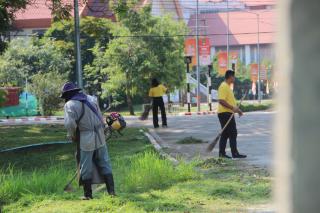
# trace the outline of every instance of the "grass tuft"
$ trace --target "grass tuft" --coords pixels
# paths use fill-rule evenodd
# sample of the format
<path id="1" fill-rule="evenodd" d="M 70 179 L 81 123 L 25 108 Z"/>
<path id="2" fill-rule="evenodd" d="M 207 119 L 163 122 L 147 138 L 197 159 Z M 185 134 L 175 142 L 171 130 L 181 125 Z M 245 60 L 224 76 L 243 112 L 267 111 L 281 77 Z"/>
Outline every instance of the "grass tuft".
<path id="1" fill-rule="evenodd" d="M 168 160 L 162 158 L 159 154 L 154 151 L 147 151 L 133 157 L 130 161 L 130 165 L 126 166 L 126 171 L 123 171 L 123 175 L 126 177 L 123 180 L 123 186 L 126 192 L 139 192 L 146 191 L 152 189 L 160 189 L 171 185 L 175 183 L 195 178 L 199 176 L 195 171 L 193 164 L 187 164 L 182 162 L 176 167 Z"/>
<path id="2" fill-rule="evenodd" d="M 0 181 L 2 185 L 0 189 L 0 199 L 2 203 L 7 203 L 11 202 L 16 201 L 21 197 L 25 195 L 52 195 L 57 193 L 61 193 L 68 177 L 70 178 L 70 172 L 62 167 L 63 166 L 49 167 L 46 171 L 40 170 L 35 170 L 29 173 L 24 173 L 21 171 L 16 171 L 13 167 L 9 166 L 6 170 L 0 172 Z"/>
<path id="3" fill-rule="evenodd" d="M 175 143 L 180 144 L 193 144 L 208 143 L 200 139 L 195 138 L 191 136 L 192 137 L 187 137 L 180 140 Z"/>

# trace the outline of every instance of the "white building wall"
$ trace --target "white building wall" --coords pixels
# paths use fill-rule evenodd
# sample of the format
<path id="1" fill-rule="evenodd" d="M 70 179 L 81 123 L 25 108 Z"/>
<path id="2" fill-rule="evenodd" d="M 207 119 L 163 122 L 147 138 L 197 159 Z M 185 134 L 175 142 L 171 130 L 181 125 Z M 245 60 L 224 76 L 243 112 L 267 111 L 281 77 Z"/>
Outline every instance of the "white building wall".
<path id="1" fill-rule="evenodd" d="M 245 45 L 245 64 L 248 65 L 251 63 L 251 54 L 250 45 Z"/>
<path id="2" fill-rule="evenodd" d="M 43 32 L 47 30 L 46 28 L 24 28 L 26 29 L 22 29 L 17 31 L 11 31 L 10 33 L 10 37 L 11 39 L 18 38 L 22 38 L 26 39 L 31 37 L 31 35 L 35 35 L 38 32 Z"/>

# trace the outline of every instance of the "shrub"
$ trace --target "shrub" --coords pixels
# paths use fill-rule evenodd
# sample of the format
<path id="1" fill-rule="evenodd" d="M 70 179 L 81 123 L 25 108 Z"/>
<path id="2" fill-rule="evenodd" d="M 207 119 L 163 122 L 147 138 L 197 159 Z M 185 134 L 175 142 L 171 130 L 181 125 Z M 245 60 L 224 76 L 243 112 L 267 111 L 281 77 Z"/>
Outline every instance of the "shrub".
<path id="1" fill-rule="evenodd" d="M 30 87 L 30 91 L 37 97 L 39 101 L 40 109 L 42 115 L 52 115 L 54 111 L 58 110 L 63 99 L 59 98 L 62 86 L 65 81 L 62 75 L 59 74 L 54 72 L 49 72 L 51 73 L 41 73 L 35 74 L 32 78 L 32 82 Z"/>
<path id="2" fill-rule="evenodd" d="M 6 96 L 7 94 L 6 90 L 0 89 L 0 107 L 4 104 L 6 100 Z"/>
<path id="3" fill-rule="evenodd" d="M 243 112 L 259 111 L 271 109 L 273 106 L 273 104 L 269 103 L 267 104 L 245 104 L 240 106 L 242 107 L 240 107 Z"/>

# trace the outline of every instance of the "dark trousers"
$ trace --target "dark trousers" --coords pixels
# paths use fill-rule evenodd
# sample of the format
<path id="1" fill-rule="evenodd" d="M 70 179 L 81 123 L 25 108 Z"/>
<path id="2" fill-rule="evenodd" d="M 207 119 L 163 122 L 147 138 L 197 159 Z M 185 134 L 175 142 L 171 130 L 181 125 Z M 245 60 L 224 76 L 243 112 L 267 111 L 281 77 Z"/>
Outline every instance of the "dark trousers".
<path id="1" fill-rule="evenodd" d="M 158 120 L 158 108 L 160 108 L 162 121 L 162 125 L 167 125 L 167 121 L 165 108 L 163 98 L 161 97 L 153 97 L 153 104 L 152 108 L 153 112 L 153 123 L 154 127 L 159 127 Z"/>
<path id="2" fill-rule="evenodd" d="M 224 131 L 221 136 L 219 144 L 219 153 L 222 154 L 226 154 L 225 150 L 226 148 L 227 140 L 229 139 L 231 151 L 233 155 L 238 154 L 237 145 L 237 129 L 236 125 L 235 118 L 233 117 Z M 224 112 L 226 113 L 219 113 L 218 116 L 221 126 L 222 129 L 228 121 L 232 113 Z"/>

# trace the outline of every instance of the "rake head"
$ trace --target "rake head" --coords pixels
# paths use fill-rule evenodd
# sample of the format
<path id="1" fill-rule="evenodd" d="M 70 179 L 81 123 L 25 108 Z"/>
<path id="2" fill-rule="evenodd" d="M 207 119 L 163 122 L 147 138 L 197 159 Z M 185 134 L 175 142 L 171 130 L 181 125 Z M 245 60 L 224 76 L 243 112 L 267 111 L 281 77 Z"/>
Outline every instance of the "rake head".
<path id="1" fill-rule="evenodd" d="M 221 135 L 220 134 L 213 140 L 214 141 L 210 143 L 206 150 L 208 151 L 206 152 L 210 152 L 213 151 L 213 150 L 218 142 L 220 138 Z"/>
<path id="2" fill-rule="evenodd" d="M 67 184 L 64 188 L 64 192 L 73 192 L 74 190 L 74 189 L 71 184 Z"/>

